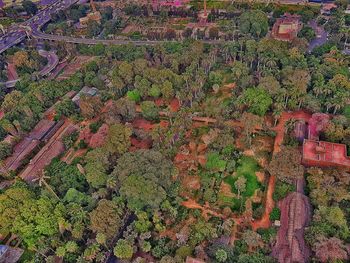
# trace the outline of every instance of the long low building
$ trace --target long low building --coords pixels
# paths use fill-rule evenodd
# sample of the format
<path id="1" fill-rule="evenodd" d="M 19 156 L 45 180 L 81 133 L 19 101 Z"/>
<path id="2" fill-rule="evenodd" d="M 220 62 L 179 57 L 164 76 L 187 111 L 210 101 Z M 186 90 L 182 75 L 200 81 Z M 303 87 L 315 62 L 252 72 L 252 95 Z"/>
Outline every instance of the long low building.
<path id="1" fill-rule="evenodd" d="M 308 140 L 304 140 L 303 147 L 303 156 L 302 160 L 304 165 L 310 166 L 329 167 L 350 167 L 350 159 L 347 155 L 347 148 L 345 144 L 341 144 L 329 142 L 322 141 Z"/>
<path id="2" fill-rule="evenodd" d="M 29 182 L 33 181 L 33 179 L 37 178 L 39 174 L 43 171 L 45 167 L 51 163 L 52 159 L 58 156 L 64 152 L 65 148 L 64 144 L 62 140 L 63 137 L 72 133 L 76 130 L 75 126 L 68 121 L 65 121 L 55 132 L 45 146 L 41 148 L 41 149 L 30 161 L 26 168 L 21 172 L 20 177 L 26 181 Z"/>
<path id="3" fill-rule="evenodd" d="M 49 120 L 43 119 L 36 125 L 32 131 L 17 144 L 14 147 L 12 155 L 4 160 L 2 167 L 0 168 L 0 172 L 4 174 L 12 171 L 16 171 L 24 164 L 26 159 L 30 157 L 38 148 L 40 144 L 43 140 L 47 140 L 51 130 L 57 129 L 57 126 L 62 125 L 62 123 Z"/>

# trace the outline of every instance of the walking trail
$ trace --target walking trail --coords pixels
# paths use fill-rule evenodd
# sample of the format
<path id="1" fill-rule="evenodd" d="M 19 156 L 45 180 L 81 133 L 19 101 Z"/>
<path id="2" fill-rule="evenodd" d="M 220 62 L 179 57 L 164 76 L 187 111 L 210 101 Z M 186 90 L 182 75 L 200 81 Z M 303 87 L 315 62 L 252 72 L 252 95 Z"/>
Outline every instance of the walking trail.
<path id="1" fill-rule="evenodd" d="M 273 154 L 275 154 L 279 152 L 284 139 L 285 131 L 285 126 L 286 122 L 292 119 L 297 120 L 301 120 L 308 121 L 311 117 L 311 115 L 303 111 L 298 111 L 294 112 L 283 112 L 280 118 L 277 126 L 273 129 L 276 133 L 274 145 L 274 149 Z M 252 222 L 252 227 L 254 231 L 260 228 L 269 228 L 271 224 L 270 215 L 275 205 L 273 198 L 273 195 L 275 187 L 275 182 L 276 180 L 275 175 L 271 175 L 269 180 L 267 194 L 266 196 L 265 209 L 264 213 L 261 219 Z"/>

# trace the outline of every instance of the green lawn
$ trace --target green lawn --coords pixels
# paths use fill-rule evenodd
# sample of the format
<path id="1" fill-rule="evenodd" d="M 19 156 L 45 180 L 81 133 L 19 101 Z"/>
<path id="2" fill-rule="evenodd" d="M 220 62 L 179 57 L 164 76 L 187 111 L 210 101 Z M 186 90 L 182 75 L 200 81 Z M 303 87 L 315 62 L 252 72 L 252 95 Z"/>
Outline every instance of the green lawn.
<path id="1" fill-rule="evenodd" d="M 259 183 L 255 174 L 259 169 L 258 163 L 252 158 L 251 157 L 247 157 L 244 156 L 239 160 L 239 164 L 237 168 L 236 174 L 237 174 L 235 177 L 231 176 L 226 176 L 228 177 L 224 178 L 224 182 L 230 185 L 233 193 L 237 194 L 238 192 L 234 184 L 239 177 L 243 176 L 247 179 L 246 186 L 246 190 L 241 194 L 245 197 L 250 197 L 254 195 L 255 190 L 259 188 L 260 187 L 260 183 Z"/>

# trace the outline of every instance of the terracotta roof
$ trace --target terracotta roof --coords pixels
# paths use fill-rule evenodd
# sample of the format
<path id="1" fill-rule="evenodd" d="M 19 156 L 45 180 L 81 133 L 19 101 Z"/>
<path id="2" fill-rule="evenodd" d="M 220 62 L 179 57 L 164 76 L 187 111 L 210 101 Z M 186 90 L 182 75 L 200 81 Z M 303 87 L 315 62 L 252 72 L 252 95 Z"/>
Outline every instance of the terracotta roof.
<path id="1" fill-rule="evenodd" d="M 341 144 L 322 141 L 304 140 L 303 147 L 303 162 L 305 165 L 318 166 L 331 166 L 350 167 L 350 159 L 347 155 L 347 150 L 345 144 Z"/>
<path id="2" fill-rule="evenodd" d="M 9 246 L 4 245 L 0 245 L 0 262 L 3 263 L 15 263 L 19 260 L 22 255 L 24 251 L 22 249 L 18 248 L 13 248 Z"/>
<path id="3" fill-rule="evenodd" d="M 186 263 L 205 263 L 205 261 L 203 261 L 203 260 L 190 257 L 187 257 L 186 259 Z"/>

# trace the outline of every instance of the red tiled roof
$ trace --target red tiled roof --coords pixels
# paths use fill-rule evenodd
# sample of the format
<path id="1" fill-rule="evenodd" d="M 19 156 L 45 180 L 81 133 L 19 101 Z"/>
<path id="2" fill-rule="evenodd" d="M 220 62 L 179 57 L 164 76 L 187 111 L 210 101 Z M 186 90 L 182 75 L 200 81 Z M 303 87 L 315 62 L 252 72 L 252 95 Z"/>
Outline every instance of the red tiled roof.
<path id="1" fill-rule="evenodd" d="M 320 141 L 308 140 L 304 140 L 303 149 L 303 162 L 305 165 L 318 166 L 333 166 L 350 167 L 350 159 L 347 155 L 346 145 L 328 142 Z"/>

